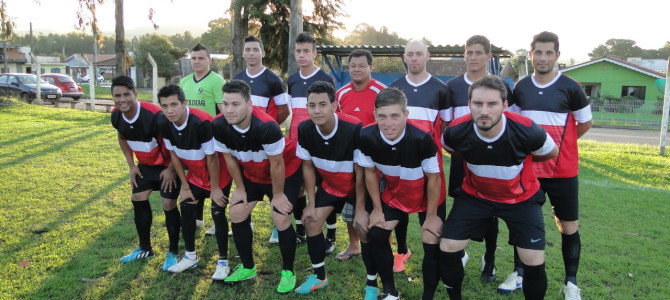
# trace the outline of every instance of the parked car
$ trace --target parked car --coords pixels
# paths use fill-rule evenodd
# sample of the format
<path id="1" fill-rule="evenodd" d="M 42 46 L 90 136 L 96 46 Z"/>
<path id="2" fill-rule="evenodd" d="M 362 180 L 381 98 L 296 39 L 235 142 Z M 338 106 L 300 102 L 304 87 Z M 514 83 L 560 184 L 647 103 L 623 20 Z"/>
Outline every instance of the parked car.
<path id="1" fill-rule="evenodd" d="M 79 100 L 83 94 L 83 89 L 77 85 L 73 79 L 69 76 L 64 74 L 52 73 L 49 73 L 41 75 L 42 79 L 46 81 L 50 84 L 54 85 L 60 88 L 62 92 L 62 97 L 70 97 L 75 100 Z"/>
<path id="2" fill-rule="evenodd" d="M 100 74 L 96 74 L 96 83 L 98 83 L 99 84 L 104 82 L 104 77 Z M 89 83 L 90 80 L 89 75 L 87 75 L 85 76 L 80 78 L 79 81 L 81 83 Z"/>
<path id="3" fill-rule="evenodd" d="M 0 75 L 0 95 L 18 97 L 23 101 L 30 102 L 36 98 L 36 84 L 38 79 L 36 75 L 24 73 L 7 73 Z M 45 81 L 40 79 L 40 85 L 41 97 L 46 100 L 57 100 L 61 98 L 62 94 L 61 89 L 56 86 L 49 84 Z"/>

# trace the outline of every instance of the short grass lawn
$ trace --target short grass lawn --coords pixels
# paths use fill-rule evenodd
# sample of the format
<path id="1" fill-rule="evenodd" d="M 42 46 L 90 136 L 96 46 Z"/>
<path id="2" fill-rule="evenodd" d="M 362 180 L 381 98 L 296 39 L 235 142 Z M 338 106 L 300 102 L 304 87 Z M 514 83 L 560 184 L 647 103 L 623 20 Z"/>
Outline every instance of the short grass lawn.
<path id="1" fill-rule="evenodd" d="M 163 213 L 156 193 L 151 198 L 153 214 L 152 239 L 158 257 L 126 264 L 118 261 L 138 244 L 134 227 L 127 168 L 116 141 L 116 134 L 109 121 L 110 114 L 50 108 L 24 104 L 0 106 L 0 207 L 0 299 L 362 299 L 365 280 L 364 266 L 359 256 L 345 262 L 337 261 L 332 254 L 325 262 L 331 285 L 309 296 L 292 295 L 282 296 L 275 293 L 281 267 L 279 247 L 267 244 L 271 228 L 268 203 L 259 205 L 253 215 L 254 229 L 254 253 L 259 273 L 256 279 L 232 287 L 210 281 L 217 258 L 215 239 L 198 230 L 196 242 L 201 264 L 196 268 L 175 276 L 159 270 L 168 246 Z M 579 283 L 584 299 L 667 299 L 670 294 L 669 280 L 670 210 L 670 158 L 658 156 L 656 147 L 590 142 L 581 142 L 580 206 L 582 249 Z M 507 295 L 497 293 L 496 287 L 512 269 L 512 248 L 507 245 L 507 228 L 501 221 L 497 257 L 498 277 L 494 283 L 486 284 L 479 280 L 483 243 L 471 242 L 467 249 L 471 259 L 465 270 L 464 297 L 471 299 L 524 299 L 520 291 Z M 420 299 L 422 288 L 421 264 L 422 250 L 416 216 L 411 218 L 408 244 L 413 252 L 406 271 L 395 275 L 398 287 L 404 299 Z M 559 236 L 548 204 L 544 206 L 547 235 L 546 265 L 549 281 L 546 299 L 557 299 L 564 275 Z M 295 267 L 299 281 L 312 273 L 306 245 L 298 245 Z M 340 221 L 338 232 L 338 253 L 346 246 L 346 227 Z M 230 253 L 232 266 L 240 263 L 231 238 Z M 444 287 L 440 286 L 435 299 L 447 299 Z M 206 216 L 206 222 L 211 225 L 211 218 Z"/>

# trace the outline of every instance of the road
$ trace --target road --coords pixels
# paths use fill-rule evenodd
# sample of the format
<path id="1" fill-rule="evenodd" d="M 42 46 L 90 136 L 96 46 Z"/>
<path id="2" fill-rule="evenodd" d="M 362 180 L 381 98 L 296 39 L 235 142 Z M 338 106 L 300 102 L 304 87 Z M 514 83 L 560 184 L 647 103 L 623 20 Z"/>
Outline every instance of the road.
<path id="1" fill-rule="evenodd" d="M 660 136 L 660 131 L 641 130 L 633 129 L 603 128 L 605 127 L 593 127 L 581 138 L 585 140 L 591 140 L 603 142 L 622 143 L 628 143 L 646 145 L 659 146 Z M 668 138 L 666 144 L 670 144 L 670 134 L 668 134 Z"/>

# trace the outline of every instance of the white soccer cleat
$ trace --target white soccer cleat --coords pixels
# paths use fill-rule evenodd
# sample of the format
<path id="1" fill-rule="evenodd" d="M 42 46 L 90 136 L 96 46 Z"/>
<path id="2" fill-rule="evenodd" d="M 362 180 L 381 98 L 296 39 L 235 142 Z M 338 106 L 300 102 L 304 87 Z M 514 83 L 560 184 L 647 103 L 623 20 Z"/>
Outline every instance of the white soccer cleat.
<path id="1" fill-rule="evenodd" d="M 581 300 L 580 289 L 575 285 L 571 282 L 569 282 L 561 289 L 561 293 L 565 294 L 564 295 L 564 299 L 567 300 Z"/>
<path id="2" fill-rule="evenodd" d="M 180 273 L 188 269 L 194 268 L 198 266 L 198 261 L 196 258 L 195 260 L 191 259 L 186 256 L 184 256 L 179 262 L 168 269 L 168 272 L 173 273 Z"/>
<path id="3" fill-rule="evenodd" d="M 216 231 L 215 225 L 213 225 L 210 229 L 205 232 L 205 235 L 211 236 L 215 235 Z"/>
<path id="4" fill-rule="evenodd" d="M 505 279 L 505 281 L 498 286 L 498 290 L 502 292 L 509 293 L 521 288 L 522 288 L 523 277 L 519 276 L 518 277 L 518 272 L 514 271 Z"/>
<path id="5" fill-rule="evenodd" d="M 464 255 L 461 260 L 462 260 L 463 268 L 464 266 L 464 269 L 467 264 L 469 260 L 469 256 L 466 251 L 465 253 L 464 251 Z"/>
<path id="6" fill-rule="evenodd" d="M 201 229 L 205 227 L 205 223 L 204 220 L 196 220 L 196 227 Z"/>
<path id="7" fill-rule="evenodd" d="M 226 260 L 218 260 L 216 270 L 212 277 L 212 280 L 217 281 L 221 281 L 226 279 L 230 273 L 230 269 L 228 265 L 228 261 Z"/>

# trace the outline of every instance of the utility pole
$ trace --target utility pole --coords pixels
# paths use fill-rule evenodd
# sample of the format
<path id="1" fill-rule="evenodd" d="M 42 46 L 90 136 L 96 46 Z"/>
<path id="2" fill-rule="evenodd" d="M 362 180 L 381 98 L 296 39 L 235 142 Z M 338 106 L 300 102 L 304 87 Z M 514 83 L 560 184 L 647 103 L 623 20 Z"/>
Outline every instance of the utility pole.
<path id="1" fill-rule="evenodd" d="M 295 40 L 298 34 L 303 31 L 303 17 L 302 0 L 290 0 L 290 21 L 288 51 L 289 49 L 288 58 L 289 56 L 288 67 L 288 74 L 292 73 L 298 69 L 294 54 L 295 48 Z"/>
<path id="2" fill-rule="evenodd" d="M 662 117 L 660 137 L 660 155 L 665 155 L 666 153 L 665 149 L 667 140 L 668 122 L 669 115 L 670 111 L 670 56 L 668 59 L 668 64 L 666 70 L 666 80 L 664 96 L 664 102 L 662 112 Z"/>

